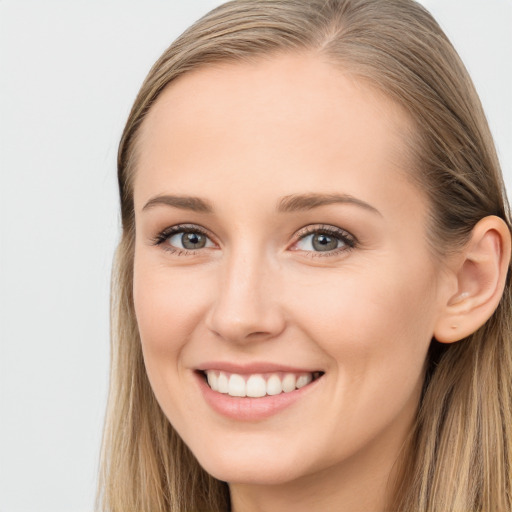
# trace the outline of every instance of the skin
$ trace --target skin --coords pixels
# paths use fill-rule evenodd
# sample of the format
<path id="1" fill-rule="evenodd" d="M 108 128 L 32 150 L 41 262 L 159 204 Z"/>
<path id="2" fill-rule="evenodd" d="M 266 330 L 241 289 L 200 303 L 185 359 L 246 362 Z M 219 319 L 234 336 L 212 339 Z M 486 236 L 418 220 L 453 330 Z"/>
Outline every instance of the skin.
<path id="1" fill-rule="evenodd" d="M 134 297 L 147 373 L 162 410 L 205 469 L 214 476 L 229 483 L 234 511 L 271 510 L 325 510 L 384 511 L 395 463 L 413 422 L 420 396 L 427 350 L 438 319 L 454 286 L 442 264 L 432 256 L 426 237 L 427 204 L 423 195 L 408 177 L 411 167 L 403 142 L 412 127 L 405 113 L 379 93 L 314 55 L 282 55 L 255 62 L 208 66 L 182 76 L 163 92 L 144 121 L 138 147 L 138 164 L 134 187 L 136 230 Z M 238 363 L 269 362 L 325 371 L 313 389 L 284 410 L 262 421 L 239 421 L 217 414 L 205 401 L 197 384 L 196 368 L 211 359 Z M 276 212 L 276 205 L 284 196 L 310 194 L 345 194 L 369 204 L 334 203 L 296 212 Z M 180 235 L 156 245 L 155 240 L 164 229 L 184 223 L 203 227 L 210 236 L 206 246 L 191 253 L 180 249 Z M 313 250 L 310 237 L 302 238 L 304 226 L 316 229 L 326 225 L 346 230 L 356 241 L 352 249 L 340 240 L 337 249 L 328 253 Z M 208 213 L 158 203 L 144 208 L 155 196 L 196 196 L 210 203 L 214 212 Z"/>

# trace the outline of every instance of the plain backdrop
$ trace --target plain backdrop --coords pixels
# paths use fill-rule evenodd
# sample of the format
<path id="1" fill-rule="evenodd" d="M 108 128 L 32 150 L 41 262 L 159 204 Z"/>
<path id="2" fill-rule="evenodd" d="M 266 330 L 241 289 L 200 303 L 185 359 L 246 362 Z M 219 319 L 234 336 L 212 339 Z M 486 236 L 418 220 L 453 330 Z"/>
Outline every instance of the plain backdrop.
<path id="1" fill-rule="evenodd" d="M 99 448 L 108 380 L 109 339 L 108 328 L 109 278 L 112 256 L 120 232 L 115 174 L 116 150 L 122 127 L 138 89 L 149 68 L 171 41 L 193 21 L 221 2 L 210 0 L 60 0 L 0 0 L 0 431 L 0 512 L 90 512 L 93 508 Z M 472 75 L 483 102 L 497 144 L 507 183 L 512 187 L 512 0 L 424 0 L 455 44 Z"/>

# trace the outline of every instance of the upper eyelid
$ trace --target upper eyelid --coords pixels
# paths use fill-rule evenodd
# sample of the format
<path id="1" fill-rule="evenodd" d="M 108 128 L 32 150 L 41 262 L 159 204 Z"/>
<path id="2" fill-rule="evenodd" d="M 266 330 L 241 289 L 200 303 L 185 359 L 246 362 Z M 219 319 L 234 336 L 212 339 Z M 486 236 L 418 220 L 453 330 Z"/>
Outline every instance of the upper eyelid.
<path id="1" fill-rule="evenodd" d="M 350 232 L 342 228 L 327 224 L 310 224 L 296 231 L 295 234 L 299 237 L 310 234 L 320 232 L 324 232 L 350 236 L 348 237 L 356 239 Z"/>
<path id="2" fill-rule="evenodd" d="M 157 239 L 164 236 L 169 237 L 172 235 L 182 232 L 192 232 L 196 231 L 206 236 L 214 241 L 215 238 L 209 230 L 202 226 L 197 224 L 192 224 L 184 223 L 186 224 L 181 224 L 169 226 L 159 231 L 154 239 Z"/>
<path id="3" fill-rule="evenodd" d="M 192 255 L 204 249 L 211 249 L 211 247 L 206 247 L 195 249 L 189 249 L 176 247 L 165 243 L 168 239 L 180 233 L 191 232 L 196 232 L 207 238 L 216 245 L 218 245 L 207 229 L 197 224 L 183 223 L 185 224 L 180 224 L 169 226 L 158 232 L 155 236 L 150 239 L 152 245 L 158 247 L 165 252 L 177 255 Z"/>

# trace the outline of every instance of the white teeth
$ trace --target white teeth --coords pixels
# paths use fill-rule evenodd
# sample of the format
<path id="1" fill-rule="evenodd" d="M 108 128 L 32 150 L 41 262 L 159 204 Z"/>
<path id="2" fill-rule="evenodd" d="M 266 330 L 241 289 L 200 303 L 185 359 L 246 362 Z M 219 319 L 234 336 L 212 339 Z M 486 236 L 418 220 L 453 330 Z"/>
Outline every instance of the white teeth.
<path id="1" fill-rule="evenodd" d="M 296 374 L 290 373 L 276 373 L 265 376 L 260 374 L 254 374 L 249 376 L 245 376 L 238 374 L 231 374 L 216 370 L 206 370 L 206 375 L 208 383 L 212 390 L 235 397 L 247 397 L 258 398 L 268 395 L 272 396 L 282 393 L 288 393 L 305 386 L 317 378 L 321 376 L 321 372 Z"/>
<path id="2" fill-rule="evenodd" d="M 296 379 L 295 375 L 289 373 L 287 374 L 286 374 L 282 381 L 282 388 L 283 392 L 288 392 L 292 391 L 296 389 Z"/>
<path id="3" fill-rule="evenodd" d="M 215 391 L 219 391 L 218 384 L 218 377 L 216 373 L 210 370 L 207 374 L 207 378 L 209 386 Z"/>
<path id="4" fill-rule="evenodd" d="M 229 386 L 228 393 L 230 396 L 241 397 L 246 397 L 246 384 L 244 379 L 242 376 L 235 374 L 231 374 L 229 381 Z"/>
<path id="5" fill-rule="evenodd" d="M 229 385 L 227 375 L 222 372 L 220 372 L 217 382 L 218 386 L 218 392 L 223 393 L 228 393 L 229 389 Z"/>
<path id="6" fill-rule="evenodd" d="M 270 395 L 275 395 L 279 394 L 283 391 L 281 381 L 277 375 L 271 375 L 268 380 L 267 383 L 267 394 Z"/>
<path id="7" fill-rule="evenodd" d="M 262 397 L 266 395 L 266 383 L 264 378 L 260 375 L 251 375 L 247 381 L 247 387 L 246 392 L 248 397 Z"/>
<path id="8" fill-rule="evenodd" d="M 312 380 L 312 375 L 310 374 L 305 374 L 307 375 L 302 375 L 297 379 L 296 386 L 299 389 L 305 386 L 311 382 Z"/>

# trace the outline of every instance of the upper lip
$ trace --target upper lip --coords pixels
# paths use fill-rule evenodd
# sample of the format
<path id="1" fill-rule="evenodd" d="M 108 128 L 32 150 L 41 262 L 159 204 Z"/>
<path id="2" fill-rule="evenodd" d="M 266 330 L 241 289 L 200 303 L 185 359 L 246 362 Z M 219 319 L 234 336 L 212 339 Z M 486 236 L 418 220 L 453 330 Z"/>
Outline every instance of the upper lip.
<path id="1" fill-rule="evenodd" d="M 210 362 L 206 362 L 198 366 L 196 370 L 200 371 L 215 370 L 244 375 L 245 374 L 255 374 L 281 372 L 296 373 L 308 373 L 321 372 L 322 370 L 318 368 L 310 369 L 312 368 L 292 366 L 267 362 L 255 362 L 248 364 L 243 364 L 220 361 L 212 361 Z"/>

